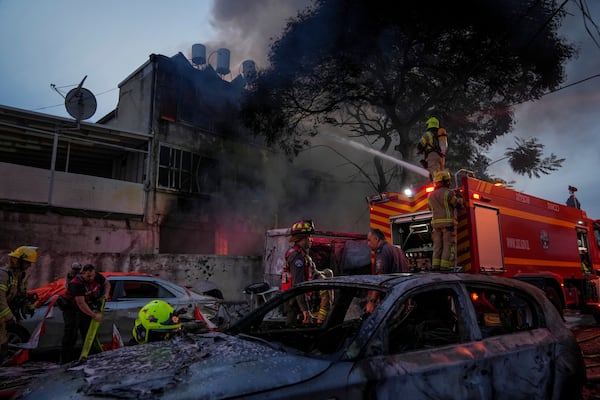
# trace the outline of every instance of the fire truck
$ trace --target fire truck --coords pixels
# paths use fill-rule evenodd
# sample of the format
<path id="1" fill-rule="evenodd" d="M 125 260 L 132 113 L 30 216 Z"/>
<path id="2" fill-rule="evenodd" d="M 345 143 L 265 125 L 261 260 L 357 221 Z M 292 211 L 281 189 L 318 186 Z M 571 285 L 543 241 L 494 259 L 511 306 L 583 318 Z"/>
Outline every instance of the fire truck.
<path id="1" fill-rule="evenodd" d="M 461 170 L 455 174 L 455 190 L 459 191 L 464 200 L 464 208 L 457 210 L 456 242 L 453 248 L 456 272 L 489 274 L 520 279 L 542 288 L 556 307 L 561 311 L 566 308 L 578 309 L 594 315 L 600 323 L 600 281 L 595 271 L 600 269 L 600 220 L 591 220 L 585 211 L 523 193 L 500 185 L 476 179 L 471 171 Z M 367 197 L 370 208 L 370 227 L 382 230 L 390 243 L 399 246 L 405 251 L 413 271 L 431 271 L 432 243 L 431 212 L 428 207 L 428 194 L 434 190 L 433 184 L 428 184 L 403 193 L 396 192 L 382 193 Z"/>

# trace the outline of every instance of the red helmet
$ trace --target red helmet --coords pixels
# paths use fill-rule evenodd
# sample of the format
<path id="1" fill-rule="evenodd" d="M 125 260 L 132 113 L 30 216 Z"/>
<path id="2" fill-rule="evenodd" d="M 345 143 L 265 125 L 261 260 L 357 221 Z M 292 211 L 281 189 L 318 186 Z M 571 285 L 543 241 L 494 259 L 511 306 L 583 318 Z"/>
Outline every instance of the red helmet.
<path id="1" fill-rule="evenodd" d="M 292 225 L 290 233 L 291 235 L 306 234 L 314 234 L 315 232 L 315 228 L 312 220 L 302 220 L 296 222 Z"/>

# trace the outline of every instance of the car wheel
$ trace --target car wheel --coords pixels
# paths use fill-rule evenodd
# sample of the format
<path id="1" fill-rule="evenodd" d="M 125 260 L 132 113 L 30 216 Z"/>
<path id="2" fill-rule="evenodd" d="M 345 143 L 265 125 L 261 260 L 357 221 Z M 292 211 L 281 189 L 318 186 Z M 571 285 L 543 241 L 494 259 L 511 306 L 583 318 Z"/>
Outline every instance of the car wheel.
<path id="1" fill-rule="evenodd" d="M 30 340 L 30 334 L 26 328 L 21 325 L 15 323 L 7 325 L 7 332 L 9 348 L 9 356 L 12 356 L 17 351 L 16 347 L 11 346 L 11 344 L 16 345 L 26 343 Z"/>

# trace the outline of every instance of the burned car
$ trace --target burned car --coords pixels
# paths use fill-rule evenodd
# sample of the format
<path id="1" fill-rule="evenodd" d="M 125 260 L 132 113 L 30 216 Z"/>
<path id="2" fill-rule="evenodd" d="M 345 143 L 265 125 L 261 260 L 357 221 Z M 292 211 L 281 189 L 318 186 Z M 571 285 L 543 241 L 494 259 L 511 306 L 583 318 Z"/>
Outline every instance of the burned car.
<path id="1" fill-rule="evenodd" d="M 306 282 L 273 298 L 226 330 L 191 335 L 169 341 L 128 347 L 92 356 L 84 363 L 69 365 L 33 382 L 21 395 L 25 399 L 84 398 L 207 399 L 390 399 L 400 394 L 407 399 L 553 399 L 577 398 L 585 382 L 585 368 L 581 352 L 573 334 L 540 289 L 516 280 L 469 274 L 415 273 L 407 274 L 345 276 Z M 290 305 L 291 300 L 301 299 L 314 312 L 313 306 L 326 294 L 329 300 L 324 321 L 304 323 Z M 365 313 L 366 303 L 376 299 L 378 303 L 370 315 Z"/>

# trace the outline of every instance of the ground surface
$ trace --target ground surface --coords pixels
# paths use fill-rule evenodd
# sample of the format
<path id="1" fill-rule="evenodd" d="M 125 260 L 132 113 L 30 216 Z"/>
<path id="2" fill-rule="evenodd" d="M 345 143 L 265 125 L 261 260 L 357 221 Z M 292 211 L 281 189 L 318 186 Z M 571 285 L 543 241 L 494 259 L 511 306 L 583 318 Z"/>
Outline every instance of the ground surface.
<path id="1" fill-rule="evenodd" d="M 583 396 L 584 400 L 600 400 L 600 325 L 595 322 L 590 316 L 582 315 L 576 312 L 567 311 L 565 314 L 565 320 L 576 336 L 585 360 L 588 382 L 583 391 Z"/>

